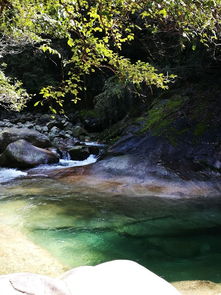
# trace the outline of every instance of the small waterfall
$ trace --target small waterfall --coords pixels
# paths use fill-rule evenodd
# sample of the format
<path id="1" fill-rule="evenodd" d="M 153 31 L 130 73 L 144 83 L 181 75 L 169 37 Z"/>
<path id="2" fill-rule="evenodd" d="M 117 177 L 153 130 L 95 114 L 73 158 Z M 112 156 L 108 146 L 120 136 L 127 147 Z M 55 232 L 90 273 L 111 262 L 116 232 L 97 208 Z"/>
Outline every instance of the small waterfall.
<path id="1" fill-rule="evenodd" d="M 71 157 L 68 151 L 64 150 L 63 150 L 59 152 L 61 153 L 61 159 L 63 160 L 67 160 L 67 161 L 71 160 Z"/>
<path id="2" fill-rule="evenodd" d="M 16 170 L 18 169 L 6 168 L 0 168 L 0 183 L 5 183 L 10 181 L 16 178 L 20 177 L 24 176 L 23 177 L 27 175 L 27 173 L 22 171 Z"/>
<path id="3" fill-rule="evenodd" d="M 97 160 L 97 156 L 91 154 L 87 159 L 80 161 L 76 160 L 60 159 L 59 163 L 59 167 L 63 166 L 64 167 L 75 167 L 88 165 L 96 162 Z M 51 165 L 50 167 L 52 167 Z"/>
<path id="4" fill-rule="evenodd" d="M 37 175 L 35 176 L 44 175 L 44 170 L 52 170 L 64 168 L 75 167 L 83 166 L 91 164 L 96 162 L 99 156 L 92 154 L 86 159 L 81 161 L 75 160 L 71 160 L 71 156 L 67 150 L 61 150 L 60 153 L 61 158 L 60 159 L 59 163 L 53 164 L 43 164 L 31 169 L 27 172 L 21 171 L 17 169 L 7 168 L 0 168 L 0 184 L 6 183 L 17 178 L 21 178 L 26 176 L 29 175 Z"/>

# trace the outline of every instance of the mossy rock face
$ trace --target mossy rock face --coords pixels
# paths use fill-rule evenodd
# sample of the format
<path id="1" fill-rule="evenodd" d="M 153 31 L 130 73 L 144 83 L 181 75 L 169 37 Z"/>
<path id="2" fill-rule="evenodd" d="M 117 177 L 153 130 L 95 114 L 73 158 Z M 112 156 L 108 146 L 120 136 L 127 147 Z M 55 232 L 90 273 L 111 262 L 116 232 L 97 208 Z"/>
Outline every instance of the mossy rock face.
<path id="1" fill-rule="evenodd" d="M 221 162 L 219 145 L 220 132 L 218 129 L 213 131 L 209 130 L 204 134 L 195 140 L 196 137 L 193 132 L 194 126 L 188 126 L 188 121 L 184 119 L 178 119 L 170 125 L 170 132 L 166 132 L 161 135 L 153 135 L 150 131 L 142 134 L 135 132 L 135 134 L 129 134 L 125 131 L 118 141 L 109 148 L 107 154 L 109 157 L 124 156 L 128 155 L 132 161 L 130 166 L 125 171 L 120 173 L 128 175 L 129 171 L 131 175 L 137 175 L 137 177 L 145 177 L 154 171 L 158 175 L 161 177 L 162 173 L 166 175 L 166 177 L 170 177 L 170 173 L 175 174 L 179 177 L 186 180 L 194 179 L 205 180 L 211 177 L 214 177 L 214 172 L 219 174 L 221 169 Z M 119 173 L 118 169 L 114 169 L 113 174 Z"/>
<path id="2" fill-rule="evenodd" d="M 138 122 L 142 122 L 143 126 L 138 133 L 143 134 L 150 131 L 152 135 L 157 136 L 161 136 L 166 139 L 174 146 L 178 145 L 184 141 L 190 144 L 194 145 L 198 144 L 203 141 L 203 138 L 208 136 L 206 135 L 211 132 L 212 129 L 217 127 L 215 123 L 208 123 L 211 121 L 207 115 L 207 119 L 202 115 L 207 109 L 206 104 L 197 106 L 191 110 L 191 103 L 189 97 L 185 96 L 178 95 L 174 95 L 169 99 L 162 100 L 157 100 L 146 114 L 146 117 L 144 116 L 137 119 Z"/>
<path id="3" fill-rule="evenodd" d="M 189 123 L 182 115 L 182 109 L 185 104 L 189 99 L 187 96 L 175 95 L 168 99 L 161 100 L 156 100 L 153 105 L 146 114 L 146 116 L 141 117 L 136 120 L 143 126 L 140 129 L 139 134 L 144 134 L 149 131 L 152 135 L 157 136 L 161 136 L 168 140 L 171 144 L 175 146 L 179 142 L 178 138 L 181 137 L 189 131 Z"/>
<path id="4" fill-rule="evenodd" d="M 168 99 L 156 101 L 152 108 L 148 111 L 146 121 L 143 128 L 140 132 L 145 132 L 149 130 L 152 130 L 153 135 L 160 135 L 166 131 L 170 126 L 174 120 L 175 116 L 177 113 L 188 99 L 188 97 L 184 96 L 177 95 Z"/>

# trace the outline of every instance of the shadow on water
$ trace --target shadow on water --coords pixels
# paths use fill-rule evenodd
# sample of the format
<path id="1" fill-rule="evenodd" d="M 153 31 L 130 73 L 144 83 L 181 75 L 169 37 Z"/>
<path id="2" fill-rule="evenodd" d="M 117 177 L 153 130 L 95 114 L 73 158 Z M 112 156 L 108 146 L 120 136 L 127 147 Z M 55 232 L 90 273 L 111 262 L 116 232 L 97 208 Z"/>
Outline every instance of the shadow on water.
<path id="1" fill-rule="evenodd" d="M 50 180 L 28 182 L 22 184 L 22 193 L 20 185 L 4 187 L 0 194 L 2 198 L 0 202 L 0 222 L 20 227 L 34 242 L 45 248 L 60 261 L 69 267 L 84 265 L 92 265 L 114 259 L 131 259 L 140 263 L 169 281 L 194 280 L 210 280 L 216 282 L 221 282 L 221 198 L 217 197 L 167 198 L 146 196 L 123 195 L 99 192 L 95 193 L 96 189 L 84 188 L 84 189 Z"/>

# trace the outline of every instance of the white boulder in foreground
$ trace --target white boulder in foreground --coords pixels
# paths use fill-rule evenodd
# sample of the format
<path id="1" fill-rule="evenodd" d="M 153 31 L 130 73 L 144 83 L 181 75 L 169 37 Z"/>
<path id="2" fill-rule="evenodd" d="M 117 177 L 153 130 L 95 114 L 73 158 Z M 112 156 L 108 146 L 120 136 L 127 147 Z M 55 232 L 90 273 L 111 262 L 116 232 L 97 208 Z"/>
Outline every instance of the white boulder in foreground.
<path id="1" fill-rule="evenodd" d="M 116 260 L 104 263 L 95 266 L 84 266 L 76 268 L 68 272 L 66 272 L 62 278 L 70 290 L 71 294 L 80 295 L 125 295 L 176 295 L 180 294 L 173 286 L 149 270 L 135 262 L 127 260 Z"/>
<path id="2" fill-rule="evenodd" d="M 167 282 L 144 267 L 132 261 L 126 260 L 117 260 L 109 262 L 103 263 L 96 266 L 84 266 L 73 269 L 67 272 L 59 279 L 53 279 L 46 276 L 31 274 L 28 273 L 12 274 L 0 276 L 0 285 L 1 295 L 19 295 L 17 294 L 32 295 L 125 295 L 176 295 L 180 294 L 174 287 Z"/>

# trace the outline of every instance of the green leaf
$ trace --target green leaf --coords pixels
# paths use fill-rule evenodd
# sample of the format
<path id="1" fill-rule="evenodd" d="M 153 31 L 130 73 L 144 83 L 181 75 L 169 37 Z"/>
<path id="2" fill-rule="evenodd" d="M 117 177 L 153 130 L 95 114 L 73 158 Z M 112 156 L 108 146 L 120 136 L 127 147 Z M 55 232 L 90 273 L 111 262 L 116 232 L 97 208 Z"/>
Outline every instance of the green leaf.
<path id="1" fill-rule="evenodd" d="M 40 101 L 36 101 L 38 102 L 35 102 L 34 107 L 35 107 L 39 105 Z"/>

